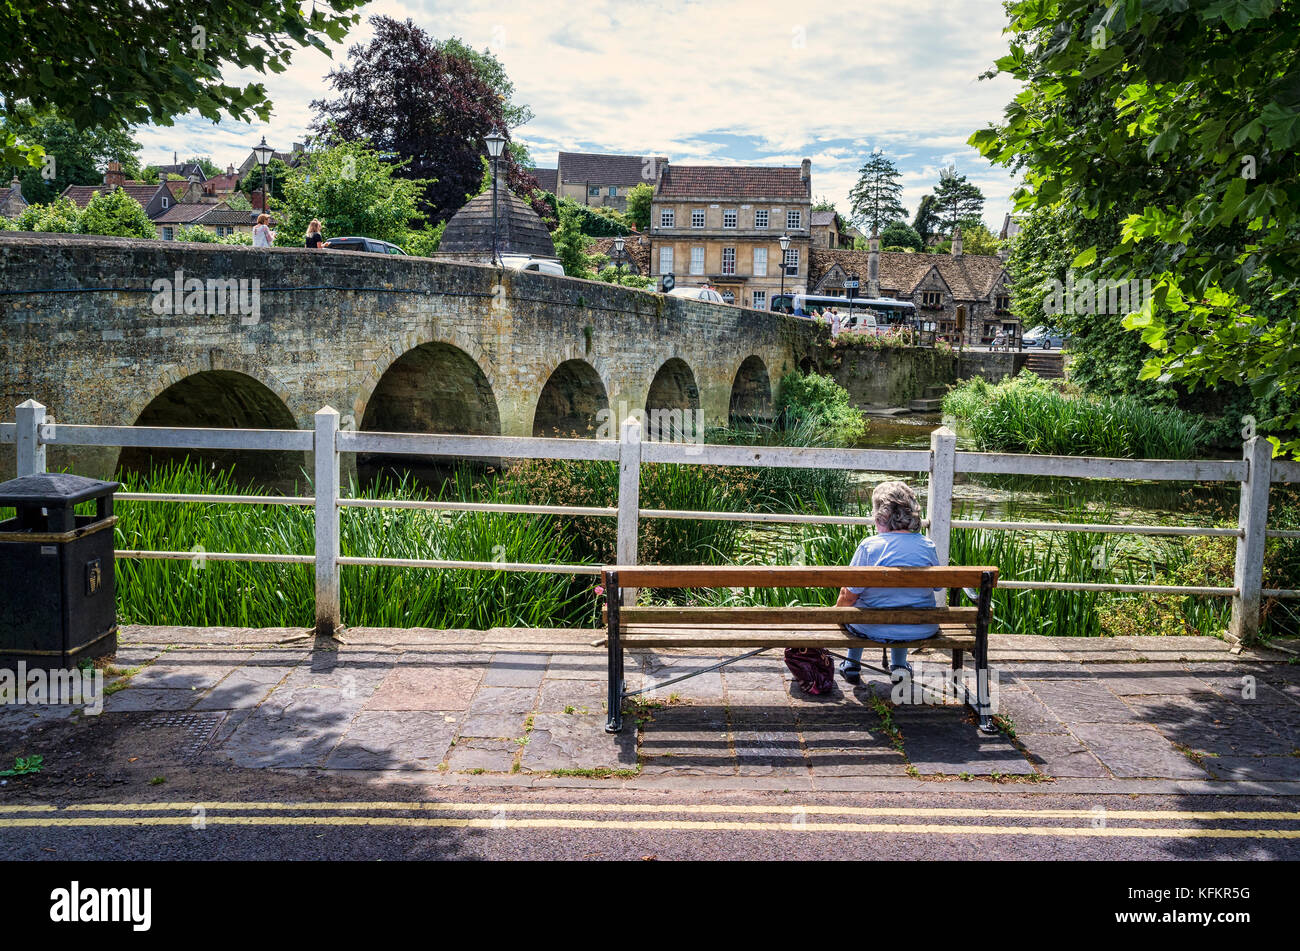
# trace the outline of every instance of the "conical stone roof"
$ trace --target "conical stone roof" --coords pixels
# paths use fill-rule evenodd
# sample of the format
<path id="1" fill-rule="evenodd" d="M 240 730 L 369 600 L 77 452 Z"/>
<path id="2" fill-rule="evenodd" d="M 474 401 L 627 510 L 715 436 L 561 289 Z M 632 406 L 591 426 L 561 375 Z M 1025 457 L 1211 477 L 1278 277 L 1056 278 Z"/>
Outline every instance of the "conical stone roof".
<path id="1" fill-rule="evenodd" d="M 557 256 L 550 235 L 542 221 L 528 204 L 504 188 L 500 188 L 497 195 L 498 227 L 497 251 L 502 254 L 522 254 L 553 258 Z M 447 223 L 439 248 L 443 252 L 480 252 L 491 255 L 493 243 L 492 189 L 490 188 L 463 206 Z"/>

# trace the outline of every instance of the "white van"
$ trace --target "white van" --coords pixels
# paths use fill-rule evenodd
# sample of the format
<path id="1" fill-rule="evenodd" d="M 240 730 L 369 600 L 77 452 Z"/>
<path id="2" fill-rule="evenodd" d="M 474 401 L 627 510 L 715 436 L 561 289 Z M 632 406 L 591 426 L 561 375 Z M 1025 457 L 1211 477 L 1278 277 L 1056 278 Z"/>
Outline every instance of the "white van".
<path id="1" fill-rule="evenodd" d="M 528 255 L 514 254 L 503 254 L 501 260 L 504 266 L 513 270 L 537 272 L 557 276 L 565 276 L 563 268 L 559 261 L 553 259 L 539 258 Z"/>
<path id="2" fill-rule="evenodd" d="M 718 291 L 712 288 L 702 287 L 685 287 L 679 286 L 668 292 L 668 296 L 725 304 L 726 302 Z"/>

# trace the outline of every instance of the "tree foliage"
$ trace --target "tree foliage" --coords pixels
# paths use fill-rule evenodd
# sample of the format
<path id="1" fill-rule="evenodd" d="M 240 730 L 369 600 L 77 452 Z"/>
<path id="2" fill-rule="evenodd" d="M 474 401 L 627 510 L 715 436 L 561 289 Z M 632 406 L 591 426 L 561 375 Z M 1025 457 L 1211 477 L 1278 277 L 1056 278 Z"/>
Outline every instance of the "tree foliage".
<path id="1" fill-rule="evenodd" d="M 941 223 L 934 195 L 928 194 L 922 197 L 918 205 L 912 226 L 925 244 L 931 237 L 938 233 L 941 227 Z"/>
<path id="2" fill-rule="evenodd" d="M 19 178 L 24 196 L 30 203 L 49 203 L 69 185 L 100 185 L 103 180 L 103 170 L 110 160 L 118 161 L 127 177 L 133 178 L 140 172 L 137 155 L 141 145 L 126 130 L 107 128 L 78 129 L 74 123 L 50 108 L 35 112 L 25 104 L 18 107 L 17 117 L 6 117 L 0 127 L 0 137 L 13 133 L 23 143 L 41 148 L 45 156 L 38 168 L 26 163 L 0 165 L 0 180 L 6 186 L 15 175 Z"/>
<path id="3" fill-rule="evenodd" d="M 943 229 L 950 237 L 955 228 L 960 227 L 964 230 L 977 224 L 981 224 L 985 199 L 981 190 L 964 175 L 958 175 L 954 166 L 948 166 L 940 171 L 940 180 L 934 192 L 934 208 Z"/>
<path id="4" fill-rule="evenodd" d="M 1296 71 L 1300 7 L 1284 0 L 1125 0 L 1102 5 L 1088 0 L 1022 0 L 1009 4 L 1011 48 L 994 68 L 1026 84 L 999 125 L 977 132 L 970 140 L 987 157 L 1024 173 L 1017 209 L 1065 207 L 1085 218 L 1114 214 L 1122 221 L 1118 234 L 1081 249 L 1072 263 L 1093 278 L 1152 280 L 1155 293 L 1123 321 L 1152 350 L 1141 376 L 1195 387 L 1223 383 L 1250 385 L 1257 398 L 1285 402 L 1300 394 L 1300 253 L 1300 71 Z M 1280 449 L 1300 451 L 1300 411 L 1290 409 L 1258 423 L 1273 430 Z"/>
<path id="5" fill-rule="evenodd" d="M 650 228 L 652 204 L 654 193 L 654 186 L 647 182 L 643 182 L 633 187 L 628 193 L 626 207 L 626 217 L 635 226 L 637 230 L 646 231 Z"/>
<path id="6" fill-rule="evenodd" d="M 508 120 L 500 93 L 483 75 L 486 54 L 465 55 L 463 44 L 437 41 L 409 20 L 403 22 L 377 15 L 369 19 L 375 30 L 370 44 L 350 47 L 348 64 L 327 74 L 337 98 L 317 100 L 310 105 L 318 112 L 314 129 L 333 142 L 369 140 L 378 152 L 401 162 L 401 177 L 421 181 L 420 210 L 436 223 L 451 217 L 480 186 L 486 135 L 497 129 L 508 135 Z M 507 150 L 500 159 L 504 164 L 502 183 L 527 201 L 539 185 L 520 165 L 514 151 Z"/>
<path id="7" fill-rule="evenodd" d="M 580 226 L 576 207 L 570 207 L 570 203 L 562 203 L 558 212 L 559 225 L 552 236 L 557 256 L 567 276 L 586 278 L 592 277 L 591 260 L 586 253 L 588 247 L 593 243 L 591 238 L 583 233 Z"/>
<path id="8" fill-rule="evenodd" d="M 422 220 L 417 205 L 422 182 L 402 176 L 403 168 L 386 161 L 366 142 L 350 142 L 332 146 L 316 145 L 306 152 L 300 165 L 290 172 L 284 188 L 284 206 L 278 217 L 280 225 L 276 233 L 276 245 L 301 246 L 311 219 L 320 219 L 325 237 L 358 235 L 390 242 L 405 247 L 412 224 Z"/>
<path id="9" fill-rule="evenodd" d="M 308 5 L 295 0 L 231 0 L 211 4 L 163 0 L 147 3 L 51 4 L 42 0 L 11 0 L 0 5 L 0 37 L 5 37 L 7 69 L 0 70 L 0 100 L 14 125 L 0 130 L 0 163 L 38 165 L 41 153 L 40 144 L 20 141 L 19 131 L 28 121 L 18 104 L 29 103 L 37 115 L 52 107 L 78 128 L 123 132 L 138 124 L 172 125 L 173 119 L 192 110 L 215 123 L 225 116 L 238 120 L 270 120 L 272 106 L 263 84 L 231 85 L 222 80 L 226 68 L 282 73 L 296 50 L 309 45 L 329 54 L 327 40 L 340 41 L 358 17 L 349 12 L 365 0 L 320 0 Z"/>
<path id="10" fill-rule="evenodd" d="M 239 188 L 243 193 L 251 194 L 262 189 L 265 180 L 268 186 L 267 193 L 270 198 L 283 201 L 285 183 L 290 174 L 290 169 L 283 160 L 273 157 L 267 164 L 264 175 L 262 167 L 255 162 L 239 184 Z"/>
<path id="11" fill-rule="evenodd" d="M 157 238 L 157 232 L 142 206 L 123 189 L 115 188 L 108 191 L 96 191 L 79 216 L 78 230 L 85 234 L 145 238 Z"/>
<path id="12" fill-rule="evenodd" d="M 858 181 L 850 193 L 851 213 L 853 222 L 869 233 L 878 233 L 887 223 L 906 217 L 906 210 L 901 203 L 902 188 L 900 172 L 894 162 L 878 151 L 873 153 L 860 168 Z"/>
<path id="13" fill-rule="evenodd" d="M 894 221 L 885 226 L 879 233 L 879 238 L 882 249 L 892 248 L 903 248 L 918 251 L 924 250 L 923 240 L 916 230 L 903 221 Z"/>

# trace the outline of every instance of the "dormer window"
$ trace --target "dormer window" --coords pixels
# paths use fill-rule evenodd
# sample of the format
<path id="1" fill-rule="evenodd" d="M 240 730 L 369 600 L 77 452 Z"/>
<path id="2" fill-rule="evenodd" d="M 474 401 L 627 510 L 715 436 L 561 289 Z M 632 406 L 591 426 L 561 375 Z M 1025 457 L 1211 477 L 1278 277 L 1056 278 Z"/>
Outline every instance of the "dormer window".
<path id="1" fill-rule="evenodd" d="M 922 292 L 922 307 L 928 309 L 942 309 L 942 292 L 937 290 L 928 290 Z"/>
<path id="2" fill-rule="evenodd" d="M 1010 309 L 1009 295 L 1005 294 L 998 294 L 995 298 L 995 311 L 1000 314 L 1008 313 Z"/>

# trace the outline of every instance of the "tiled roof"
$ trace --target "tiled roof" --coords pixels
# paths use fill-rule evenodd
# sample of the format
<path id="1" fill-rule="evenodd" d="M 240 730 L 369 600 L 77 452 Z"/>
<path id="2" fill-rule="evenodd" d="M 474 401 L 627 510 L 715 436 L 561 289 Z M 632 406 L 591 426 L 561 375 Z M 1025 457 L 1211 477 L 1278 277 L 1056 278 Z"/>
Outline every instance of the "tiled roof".
<path id="1" fill-rule="evenodd" d="M 554 193 L 557 189 L 557 169 L 543 168 L 536 168 L 528 170 L 537 179 L 541 188 L 546 191 Z"/>
<path id="2" fill-rule="evenodd" d="M 647 166 L 647 156 L 560 152 L 558 156 L 558 171 L 563 177 L 563 182 L 581 184 L 589 182 L 594 185 L 635 185 L 647 181 L 642 172 Z"/>
<path id="3" fill-rule="evenodd" d="M 216 210 L 214 205 L 202 203 L 178 203 L 173 205 L 153 219 L 154 224 L 182 224 L 191 223 Z"/>
<path id="4" fill-rule="evenodd" d="M 84 209 L 95 192 L 103 192 L 106 186 L 100 185 L 70 185 L 60 194 L 71 199 L 79 209 Z M 131 197 L 146 208 L 160 188 L 159 184 L 152 184 L 130 182 L 120 186 Z"/>
<path id="5" fill-rule="evenodd" d="M 530 254 L 542 257 L 555 258 L 555 250 L 551 237 L 542 221 L 529 205 L 510 192 L 503 190 L 504 194 L 498 193 L 499 222 L 497 240 L 498 253 Z M 491 252 L 493 241 L 492 189 L 488 189 L 460 209 L 447 223 L 439 248 L 446 252 Z"/>
<path id="6" fill-rule="evenodd" d="M 635 272 L 644 275 L 650 273 L 651 251 L 649 240 L 640 234 L 632 234 L 625 237 L 624 254 L 628 261 L 635 265 Z M 603 237 L 595 240 L 587 251 L 587 255 L 603 254 L 610 258 L 612 264 L 614 260 L 614 237 Z"/>
<path id="7" fill-rule="evenodd" d="M 0 207 L 3 207 L 9 200 L 13 192 L 12 186 L 8 186 L 0 189 Z"/>
<path id="8" fill-rule="evenodd" d="M 829 226 L 833 224 L 837 217 L 837 212 L 833 211 L 815 211 L 811 212 L 811 223 L 813 227 L 824 226 Z"/>
<path id="9" fill-rule="evenodd" d="M 164 165 L 157 166 L 160 178 L 164 178 L 168 174 L 175 174 L 180 175 L 185 178 L 192 174 L 197 174 L 201 181 L 206 177 L 203 171 L 202 166 L 197 163 L 180 163 L 176 164 Z"/>
<path id="10" fill-rule="evenodd" d="M 957 300 L 986 299 L 1006 265 L 997 256 L 964 254 L 958 257 L 947 254 L 889 252 L 881 251 L 880 256 L 879 279 L 882 290 L 894 290 L 909 296 L 929 271 L 935 267 Z M 836 263 L 846 272 L 856 272 L 864 283 L 868 270 L 870 252 L 840 249 L 811 248 L 809 265 L 809 287 L 815 286 Z"/>
<path id="11" fill-rule="evenodd" d="M 208 205 L 209 212 L 201 217 L 201 223 L 205 225 L 234 225 L 251 226 L 255 224 L 258 212 L 250 210 L 236 210 L 223 207 L 216 207 Z"/>
<path id="12" fill-rule="evenodd" d="M 672 198 L 780 199 L 793 200 L 809 199 L 810 195 L 810 181 L 801 180 L 801 167 L 692 166 L 669 165 L 662 171 L 657 197 Z"/>

